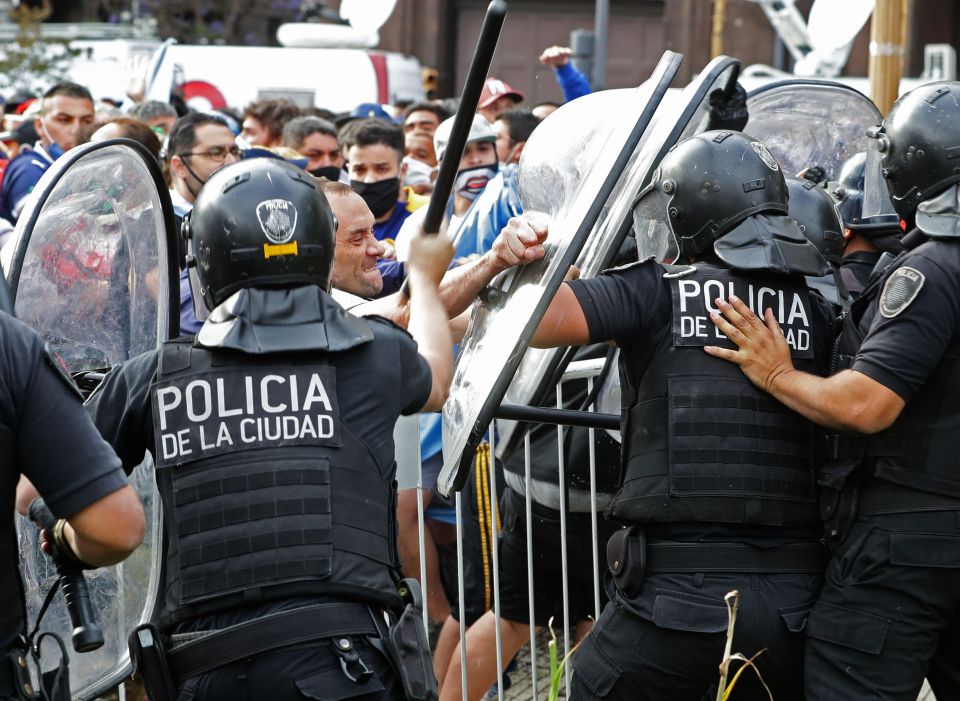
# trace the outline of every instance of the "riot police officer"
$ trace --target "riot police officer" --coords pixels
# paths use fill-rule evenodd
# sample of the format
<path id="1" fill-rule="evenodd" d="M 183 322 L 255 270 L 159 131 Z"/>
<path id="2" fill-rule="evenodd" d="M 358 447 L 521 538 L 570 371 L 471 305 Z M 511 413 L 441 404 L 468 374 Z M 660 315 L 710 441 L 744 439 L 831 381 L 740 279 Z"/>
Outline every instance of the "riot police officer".
<path id="1" fill-rule="evenodd" d="M 122 560 L 138 546 L 144 534 L 144 514 L 137 495 L 128 484 L 115 454 L 99 435 L 84 412 L 77 391 L 45 350 L 41 339 L 31 328 L 0 312 L 0 436 L 0 494 L 6 510 L 0 524 L 0 699 L 27 698 L 22 685 L 31 681 L 21 663 L 25 660 L 24 637 L 28 626 L 20 577 L 13 515 L 14 491 L 18 510 L 24 514 L 39 490 L 53 514 L 64 519 L 56 530 L 55 545 L 79 566 L 106 566 Z"/>
<path id="2" fill-rule="evenodd" d="M 114 370 L 88 403 L 96 424 L 129 469 L 149 450 L 153 452 L 165 526 L 165 567 L 157 625 L 149 637 L 166 642 L 169 677 L 151 679 L 151 651 L 131 641 L 153 699 L 172 688 L 196 698 L 311 698 L 429 699 L 437 693 L 415 590 L 407 583 L 399 587 L 396 541 L 393 425 L 399 415 L 440 408 L 450 384 L 452 342 L 436 289 L 453 253 L 446 239 L 417 236 L 412 261 L 410 334 L 383 319 L 351 317 L 328 295 L 336 224 L 328 204 L 312 177 L 292 165 L 273 159 L 251 159 L 227 166 L 210 176 L 184 224 L 198 295 L 212 312 L 194 339 L 177 339 Z"/>
<path id="3" fill-rule="evenodd" d="M 849 303 L 849 294 L 839 272 L 844 247 L 843 226 L 834 201 L 824 188 L 811 179 L 785 176 L 789 195 L 789 216 L 795 220 L 808 240 L 815 246 L 830 266 L 830 270 L 826 276 L 808 278 L 808 284 L 819 292 L 829 301 L 839 307 Z"/>
<path id="4" fill-rule="evenodd" d="M 881 126 L 870 130 L 876 149 L 869 155 L 864 196 L 890 203 L 908 228 L 919 227 L 902 239 L 907 252 L 854 304 L 852 318 L 863 339 L 850 368 L 824 379 L 796 371 L 773 318 L 762 321 L 739 303 L 723 305 L 724 317 L 717 325 L 738 345 L 739 351 L 715 349 L 710 352 L 737 362 L 754 383 L 793 409 L 828 428 L 864 433 L 856 474 L 860 496 L 852 522 L 827 569 L 825 586 L 807 625 L 806 694 L 811 701 L 827 699 L 916 699 L 926 673 L 938 698 L 956 698 L 960 690 L 960 632 L 957 615 L 960 598 L 960 486 L 955 457 L 956 426 L 960 420 L 960 370 L 956 361 L 960 338 L 960 211 L 958 197 L 960 178 L 954 159 L 960 136 L 960 83 L 942 82 L 925 85 L 899 98 Z"/>
<path id="5" fill-rule="evenodd" d="M 838 182 L 830 184 L 831 192 L 837 201 L 839 213 L 844 224 L 844 249 L 840 269 L 841 278 L 853 298 L 858 297 L 866 287 L 884 252 L 894 256 L 904 251 L 900 242 L 904 232 L 900 226 L 900 218 L 893 212 L 882 213 L 878 211 L 869 217 L 864 217 L 864 176 L 867 154 L 863 152 L 850 157 L 842 166 Z"/>
<path id="6" fill-rule="evenodd" d="M 613 536 L 607 546 L 610 602 L 573 657 L 573 699 L 586 699 L 701 699 L 717 685 L 728 619 L 724 596 L 736 588 L 742 598 L 734 648 L 748 655 L 767 648 L 757 663 L 777 700 L 799 698 L 803 621 L 820 585 L 822 562 L 814 482 L 812 424 L 764 397 L 731 368 L 704 354 L 701 347 L 718 341 L 709 320 L 716 298 L 732 291 L 758 308 L 773 309 L 787 325 L 793 358 L 806 370 L 823 372 L 829 351 L 831 307 L 821 296 L 808 290 L 803 275 L 825 275 L 828 266 L 787 214 L 787 191 L 781 168 L 763 144 L 737 131 L 706 132 L 678 144 L 665 156 L 649 187 L 640 193 L 634 217 L 638 241 L 657 240 L 656 228 L 678 241 L 682 264 L 661 265 L 641 252 L 641 262 L 611 270 L 598 277 L 563 284 L 532 339 L 537 347 L 614 341 L 621 349 L 622 462 L 619 488 L 605 515 L 627 527 Z M 738 683 L 737 698 L 768 698 L 759 683 L 747 675 Z"/>

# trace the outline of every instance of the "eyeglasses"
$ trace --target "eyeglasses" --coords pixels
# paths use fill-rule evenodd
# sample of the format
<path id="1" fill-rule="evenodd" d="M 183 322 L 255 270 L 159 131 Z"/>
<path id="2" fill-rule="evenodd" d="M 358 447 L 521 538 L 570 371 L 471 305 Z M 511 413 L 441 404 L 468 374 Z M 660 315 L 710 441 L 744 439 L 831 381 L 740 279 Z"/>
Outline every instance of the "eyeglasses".
<path id="1" fill-rule="evenodd" d="M 238 158 L 241 156 L 241 149 L 235 145 L 229 147 L 221 146 L 216 146 L 212 147 L 206 151 L 180 154 L 180 158 L 194 156 L 201 156 L 217 162 L 222 162 L 227 158 L 228 154 Z"/>

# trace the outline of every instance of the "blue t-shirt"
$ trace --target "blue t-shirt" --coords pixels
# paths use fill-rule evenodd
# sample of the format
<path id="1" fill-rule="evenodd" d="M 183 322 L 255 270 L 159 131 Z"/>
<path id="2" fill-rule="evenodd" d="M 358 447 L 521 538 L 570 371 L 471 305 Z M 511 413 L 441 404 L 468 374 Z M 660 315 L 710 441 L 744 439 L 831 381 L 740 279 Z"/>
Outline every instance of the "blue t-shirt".
<path id="1" fill-rule="evenodd" d="M 22 202 L 32 191 L 44 173 L 52 163 L 41 150 L 31 150 L 19 154 L 9 162 L 4 172 L 2 184 L 0 188 L 0 215 L 15 226 L 22 207 Z"/>
<path id="2" fill-rule="evenodd" d="M 377 240 L 390 242 L 392 244 L 401 228 L 403 223 L 411 212 L 407 208 L 407 203 L 403 202 L 398 202 L 391 216 L 386 220 L 382 222 L 376 222 L 373 228 L 374 234 Z"/>

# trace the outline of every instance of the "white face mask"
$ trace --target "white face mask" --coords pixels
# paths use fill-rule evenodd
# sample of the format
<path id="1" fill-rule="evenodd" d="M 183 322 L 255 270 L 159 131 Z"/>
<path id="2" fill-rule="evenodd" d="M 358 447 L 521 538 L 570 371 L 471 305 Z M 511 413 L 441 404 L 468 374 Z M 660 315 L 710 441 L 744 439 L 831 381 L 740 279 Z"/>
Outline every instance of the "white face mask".
<path id="1" fill-rule="evenodd" d="M 407 167 L 403 180 L 404 186 L 430 185 L 433 181 L 432 176 L 435 168 L 426 163 L 407 156 L 402 160 Z"/>
<path id="2" fill-rule="evenodd" d="M 490 165 L 485 165 L 472 168 L 462 169 L 458 172 L 453 188 L 455 193 L 471 201 L 475 200 L 481 194 L 488 184 L 498 173 L 498 163 Z"/>

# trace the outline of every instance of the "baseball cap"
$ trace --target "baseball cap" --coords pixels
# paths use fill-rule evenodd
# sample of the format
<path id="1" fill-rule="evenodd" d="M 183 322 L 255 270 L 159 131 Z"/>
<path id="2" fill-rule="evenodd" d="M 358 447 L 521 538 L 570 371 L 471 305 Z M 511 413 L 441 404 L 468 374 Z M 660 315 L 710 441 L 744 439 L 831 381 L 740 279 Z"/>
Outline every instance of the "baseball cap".
<path id="1" fill-rule="evenodd" d="M 478 105 L 479 110 L 487 107 L 499 98 L 505 96 L 510 97 L 514 103 L 519 103 L 524 99 L 524 95 L 505 82 L 491 76 L 485 82 L 482 89 Z"/>
<path id="2" fill-rule="evenodd" d="M 361 103 L 348 113 L 339 115 L 335 120 L 335 123 L 338 128 L 353 120 L 358 119 L 377 118 L 392 122 L 396 121 L 380 104 L 374 103 Z"/>
<path id="3" fill-rule="evenodd" d="M 467 142 L 484 141 L 496 142 L 496 136 L 492 125 L 481 114 L 475 114 L 469 132 Z M 455 116 L 440 123 L 434 135 L 434 145 L 437 159 L 441 160 L 450 138 Z"/>

